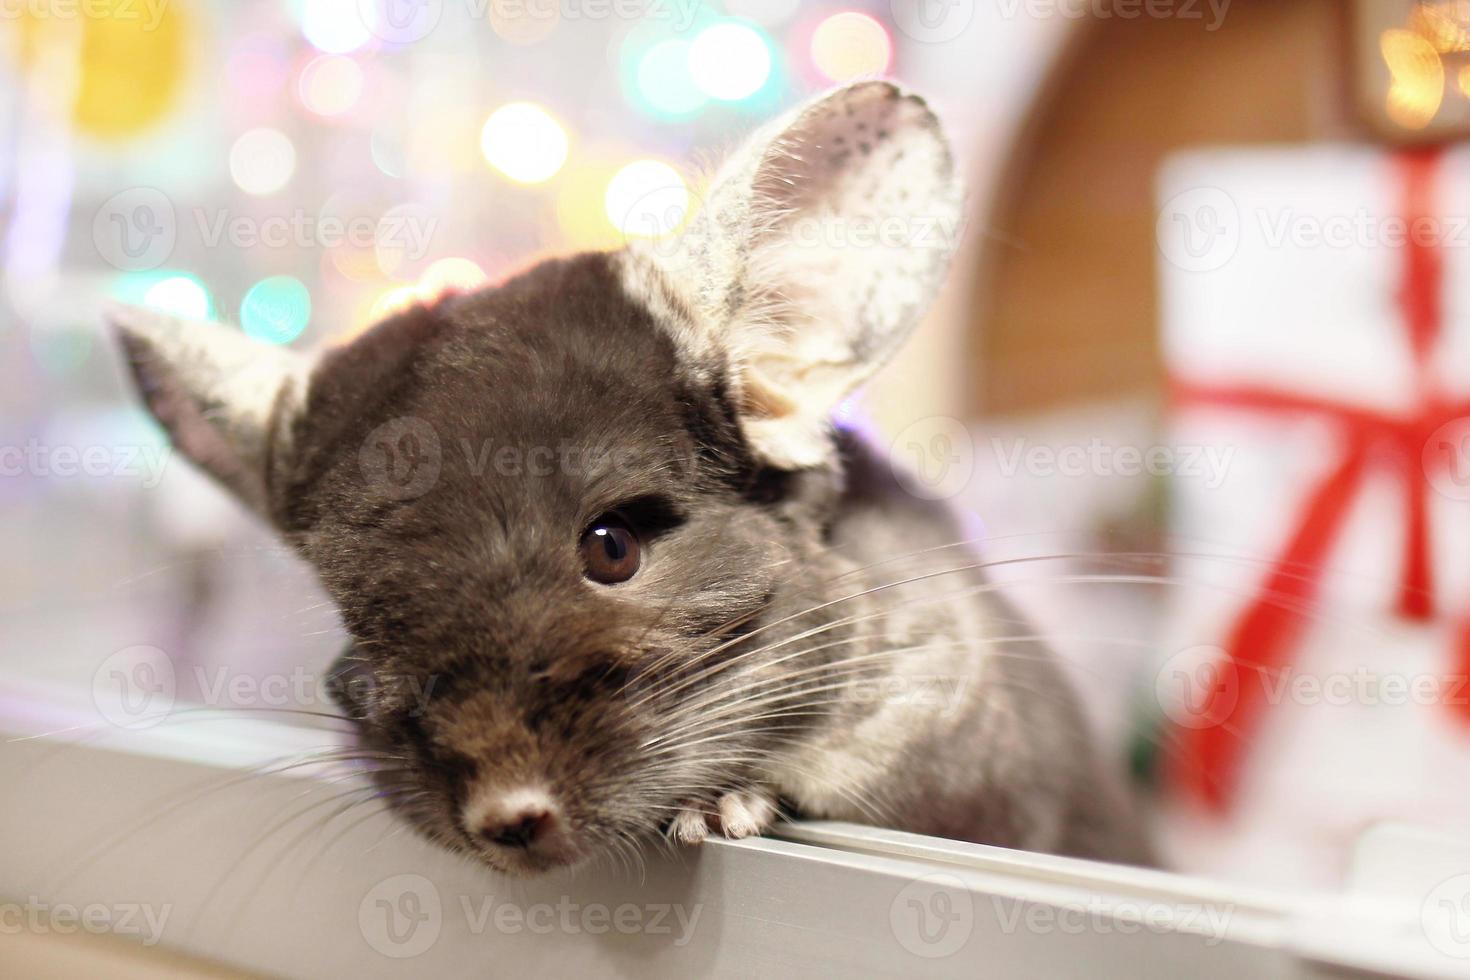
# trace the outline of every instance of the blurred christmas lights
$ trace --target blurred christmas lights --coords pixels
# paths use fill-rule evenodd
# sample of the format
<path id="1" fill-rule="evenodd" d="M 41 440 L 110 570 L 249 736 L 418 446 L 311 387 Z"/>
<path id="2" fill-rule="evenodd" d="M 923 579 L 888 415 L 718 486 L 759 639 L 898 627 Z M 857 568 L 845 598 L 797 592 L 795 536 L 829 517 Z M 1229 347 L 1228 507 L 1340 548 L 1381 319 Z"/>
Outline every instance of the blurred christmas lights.
<path id="1" fill-rule="evenodd" d="M 168 275 L 152 284 L 141 297 L 145 305 L 183 317 L 198 319 L 206 319 L 210 317 L 212 305 L 207 289 L 197 277 L 186 274 Z"/>
<path id="2" fill-rule="evenodd" d="M 343 54 L 353 51 L 367 43 L 372 35 L 362 13 L 365 9 L 369 14 L 376 8 L 372 2 L 361 3 L 357 0 L 304 0 L 301 17 L 302 33 L 311 44 L 319 50 L 331 54 Z"/>
<path id="3" fill-rule="evenodd" d="M 277 129 L 262 127 L 243 133 L 232 146 L 229 155 L 229 167 L 232 178 L 242 190 L 255 195 L 268 195 L 284 187 L 294 173 L 296 162 L 295 148 L 289 138 Z"/>
<path id="4" fill-rule="evenodd" d="M 683 116 L 695 111 L 707 103 L 707 95 L 697 87 L 692 76 L 690 62 L 692 45 L 687 41 L 671 39 L 659 43 L 648 49 L 638 61 L 636 76 L 638 94 L 649 107 L 661 114 L 671 116 Z"/>
<path id="5" fill-rule="evenodd" d="M 503 105 L 487 119 L 481 132 L 481 149 L 486 161 L 513 181 L 529 184 L 540 183 L 554 176 L 563 166 L 568 154 L 568 137 L 561 125 L 543 109 L 531 103 L 520 102 Z"/>
<path id="6" fill-rule="evenodd" d="M 261 341 L 276 344 L 287 344 L 299 337 L 305 329 L 311 317 L 311 301 L 309 292 L 303 283 L 293 277 L 281 275 L 267 278 L 253 285 L 242 300 L 240 311 L 240 324 L 245 333 Z"/>
<path id="7" fill-rule="evenodd" d="M 328 117 L 341 115 L 351 109 L 357 102 L 362 92 L 364 79 L 360 66 L 351 58 L 338 55 L 323 55 L 314 59 L 304 67 L 299 78 L 298 91 L 303 105 L 316 114 Z"/>
<path id="8" fill-rule="evenodd" d="M 657 237 L 667 234 L 681 225 L 689 209 L 689 191 L 681 175 L 671 165 L 655 160 L 639 160 L 628 164 L 616 173 L 608 183 L 604 198 L 605 213 L 611 224 L 626 236 Z"/>
<path id="9" fill-rule="evenodd" d="M 880 75 L 888 70 L 892 54 L 892 42 L 883 25 L 869 15 L 854 11 L 848 11 L 825 18 L 813 34 L 810 49 L 813 65 L 831 82 L 844 82 L 863 76 Z"/>
<path id="10" fill-rule="evenodd" d="M 770 77 L 772 61 L 771 51 L 765 37 L 753 27 L 735 21 L 725 21 L 706 28 L 695 37 L 688 52 L 689 72 L 698 88 L 711 98 L 723 101 L 741 101 L 757 93 Z"/>

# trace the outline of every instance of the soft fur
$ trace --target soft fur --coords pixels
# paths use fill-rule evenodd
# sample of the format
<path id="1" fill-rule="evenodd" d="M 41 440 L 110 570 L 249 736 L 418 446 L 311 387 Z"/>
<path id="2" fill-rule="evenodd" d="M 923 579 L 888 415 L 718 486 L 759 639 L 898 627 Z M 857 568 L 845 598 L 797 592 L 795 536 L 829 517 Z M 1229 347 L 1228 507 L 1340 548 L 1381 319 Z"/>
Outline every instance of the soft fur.
<path id="1" fill-rule="evenodd" d="M 910 496 L 867 446 L 827 424 L 828 412 L 902 343 L 936 290 L 959 222 L 960 194 L 940 127 L 923 102 L 883 82 L 853 85 L 800 108 L 758 133 L 713 181 L 701 212 L 677 241 L 544 263 L 503 285 L 395 316 L 346 346 L 311 357 L 261 349 L 247 368 L 237 332 L 133 311 L 114 315 L 142 391 L 181 447 L 267 517 L 319 572 L 356 643 L 342 663 L 338 696 L 377 759 L 388 798 L 426 834 L 509 872 L 536 873 L 667 838 L 695 843 L 712 828 L 740 837 L 786 814 L 881 823 L 911 831 L 1094 857 L 1143 861 L 1147 851 L 1118 791 L 1092 756 L 1077 705 L 1046 651 L 1001 637 L 1028 632 L 985 582 L 942 506 Z M 548 846 L 514 851 L 487 844 L 466 818 L 506 791 L 553 800 L 566 831 Z M 644 567 L 628 582 L 602 586 L 585 577 L 577 546 L 582 532 L 603 513 L 620 512 L 644 538 Z M 879 222 L 900 232 L 875 243 L 848 233 Z"/>

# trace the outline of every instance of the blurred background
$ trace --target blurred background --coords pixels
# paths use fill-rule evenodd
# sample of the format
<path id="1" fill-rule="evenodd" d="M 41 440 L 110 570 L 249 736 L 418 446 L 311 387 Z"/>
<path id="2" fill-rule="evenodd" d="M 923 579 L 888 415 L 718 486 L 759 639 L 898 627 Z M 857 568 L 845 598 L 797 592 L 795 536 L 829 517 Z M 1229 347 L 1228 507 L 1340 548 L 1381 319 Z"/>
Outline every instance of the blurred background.
<path id="1" fill-rule="evenodd" d="M 716 0 L 0 0 L 0 673 L 12 710 L 40 712 L 58 689 L 97 691 L 115 665 L 167 667 L 170 699 L 239 707 L 318 707 L 320 671 L 343 644 L 335 617 L 306 572 L 216 488 L 175 457 L 125 387 L 98 313 L 109 299 L 230 322 L 265 342 L 302 347 L 345 341 L 394 309 L 498 281 L 542 256 L 671 233 L 698 204 L 700 175 L 756 123 L 826 87 L 854 78 L 889 75 L 925 94 L 950 126 L 970 188 L 969 215 L 948 289 L 914 343 L 871 389 L 842 409 L 918 472 L 917 490 L 965 509 L 987 558 L 1024 560 L 996 571 L 1073 668 L 1110 753 L 1160 793 L 1171 853 L 1182 867 L 1257 881 L 1333 882 L 1358 831 L 1383 818 L 1453 824 L 1462 819 L 1470 742 L 1447 692 L 1464 669 L 1459 621 L 1470 602 L 1469 521 L 1460 470 L 1470 334 L 1463 327 L 1467 163 L 1457 144 L 1470 120 L 1470 4 L 1405 0 L 882 0 L 865 3 Z M 1389 704 L 1380 688 L 1326 704 L 1321 683 L 1366 673 L 1432 687 L 1424 699 Z M 1241 695 L 1290 669 L 1318 681 L 1318 694 Z M 1435 227 L 1427 245 L 1387 231 L 1418 217 Z M 273 696 L 261 679 L 294 679 Z"/>

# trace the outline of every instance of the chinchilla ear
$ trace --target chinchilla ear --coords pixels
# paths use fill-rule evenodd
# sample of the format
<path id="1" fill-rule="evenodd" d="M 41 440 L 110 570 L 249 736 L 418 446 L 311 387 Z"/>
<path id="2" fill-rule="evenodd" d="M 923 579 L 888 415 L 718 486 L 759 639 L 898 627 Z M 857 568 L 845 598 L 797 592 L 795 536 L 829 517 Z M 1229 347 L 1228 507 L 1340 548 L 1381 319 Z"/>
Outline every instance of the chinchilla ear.
<path id="1" fill-rule="evenodd" d="M 129 367 L 148 408 L 169 433 L 175 447 L 231 490 L 260 515 L 271 518 L 270 475 L 287 456 L 294 422 L 304 409 L 313 357 L 251 339 L 237 329 L 213 322 L 191 321 L 146 308 L 117 305 L 108 310 L 105 317 L 120 339 Z"/>
<path id="2" fill-rule="evenodd" d="M 871 81 L 846 86 L 799 107 L 757 132 L 717 173 L 700 208 L 677 241 L 636 243 L 629 255 L 629 288 L 680 312 L 665 319 L 693 321 L 675 329 L 682 345 L 694 358 L 724 357 L 738 385 L 745 430 L 756 450 L 771 466 L 798 468 L 823 463 L 833 450 L 827 429 L 830 410 L 900 347 L 937 293 L 959 232 L 963 197 L 946 138 L 935 115 L 921 99 L 887 82 Z"/>

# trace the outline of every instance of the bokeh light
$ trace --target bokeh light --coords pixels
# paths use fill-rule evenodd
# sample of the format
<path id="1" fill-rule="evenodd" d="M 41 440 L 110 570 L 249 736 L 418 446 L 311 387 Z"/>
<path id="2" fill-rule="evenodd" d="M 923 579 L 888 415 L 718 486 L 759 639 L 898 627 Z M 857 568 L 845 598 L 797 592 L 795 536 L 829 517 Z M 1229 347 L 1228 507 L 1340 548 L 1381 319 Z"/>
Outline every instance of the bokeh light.
<path id="1" fill-rule="evenodd" d="M 229 167 L 232 178 L 242 190 L 255 195 L 268 195 L 284 187 L 294 173 L 296 162 L 295 148 L 290 139 L 277 129 L 262 127 L 243 133 L 232 146 L 229 155 Z"/>
<path id="2" fill-rule="evenodd" d="M 403 285 L 389 288 L 380 293 L 372 303 L 362 326 L 366 327 L 377 323 L 393 315 L 404 311 L 418 304 L 419 300 L 418 289 L 413 285 Z"/>
<path id="3" fill-rule="evenodd" d="M 303 105 L 316 114 L 328 117 L 340 115 L 356 105 L 362 92 L 364 79 L 361 67 L 351 58 L 338 55 L 323 55 L 314 59 L 305 66 L 300 75 L 298 90 Z"/>
<path id="4" fill-rule="evenodd" d="M 302 33 L 315 48 L 330 54 L 345 54 L 362 46 L 370 40 L 371 34 L 360 9 L 374 10 L 371 4 L 360 4 L 358 0 L 304 0 L 301 18 Z"/>
<path id="5" fill-rule="evenodd" d="M 770 76 L 772 63 L 771 50 L 764 36 L 756 28 L 737 22 L 727 21 L 712 25 L 699 33 L 690 45 L 688 61 L 689 73 L 700 90 L 709 97 L 723 101 L 738 101 L 748 98 L 760 90 Z"/>
<path id="6" fill-rule="evenodd" d="M 461 257 L 450 257 L 435 261 L 425 271 L 419 279 L 417 295 L 426 302 L 432 302 L 450 294 L 470 292 L 482 286 L 489 280 L 484 270 L 473 260 Z"/>
<path id="7" fill-rule="evenodd" d="M 298 338 L 306 328 L 311 316 L 311 301 L 308 289 L 302 282 L 292 277 L 282 275 L 267 278 L 258 282 L 246 293 L 240 308 L 241 327 L 247 335 L 262 341 L 275 344 L 286 344 Z"/>
<path id="8" fill-rule="evenodd" d="M 682 116 L 696 111 L 707 102 L 707 97 L 694 82 L 690 68 L 691 44 L 686 41 L 674 39 L 661 42 L 648 49 L 638 61 L 636 80 L 638 95 L 648 106 L 658 113 L 669 116 Z"/>
<path id="9" fill-rule="evenodd" d="M 211 313 L 212 305 L 206 286 L 195 276 L 184 274 L 175 274 L 161 279 L 151 285 L 143 294 L 142 301 L 147 306 L 183 317 L 198 319 L 208 319 Z"/>
<path id="10" fill-rule="evenodd" d="M 888 70 L 892 54 L 892 42 L 883 25 L 865 13 L 848 11 L 825 18 L 813 34 L 810 49 L 813 64 L 822 75 L 833 82 L 844 82 L 858 77 L 883 74 Z"/>
<path id="11" fill-rule="evenodd" d="M 561 125 L 541 107 L 523 101 L 502 106 L 487 119 L 481 132 L 481 149 L 486 161 L 513 181 L 530 184 L 543 182 L 556 174 L 564 164 L 568 153 L 568 137 Z"/>
<path id="12" fill-rule="evenodd" d="M 609 221 L 626 236 L 654 238 L 667 234 L 682 225 L 689 209 L 690 197 L 687 185 L 680 174 L 671 165 L 655 160 L 639 160 L 628 164 L 616 173 L 608 184 L 604 198 L 604 208 Z"/>

